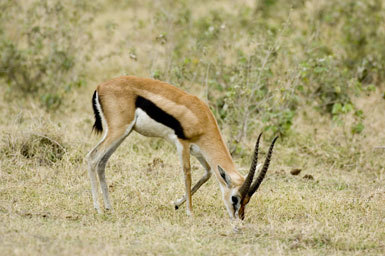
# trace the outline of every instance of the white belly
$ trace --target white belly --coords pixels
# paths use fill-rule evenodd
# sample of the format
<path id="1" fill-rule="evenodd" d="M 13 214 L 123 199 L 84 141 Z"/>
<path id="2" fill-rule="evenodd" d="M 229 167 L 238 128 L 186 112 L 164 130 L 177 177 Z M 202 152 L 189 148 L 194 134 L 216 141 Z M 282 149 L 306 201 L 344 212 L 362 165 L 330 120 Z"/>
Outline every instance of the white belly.
<path id="1" fill-rule="evenodd" d="M 158 137 L 163 138 L 174 144 L 177 140 L 177 137 L 173 129 L 170 128 L 156 121 L 147 115 L 147 113 L 142 110 L 143 109 L 138 108 L 135 113 L 137 117 L 134 129 L 136 131 L 142 135 L 149 137 Z"/>

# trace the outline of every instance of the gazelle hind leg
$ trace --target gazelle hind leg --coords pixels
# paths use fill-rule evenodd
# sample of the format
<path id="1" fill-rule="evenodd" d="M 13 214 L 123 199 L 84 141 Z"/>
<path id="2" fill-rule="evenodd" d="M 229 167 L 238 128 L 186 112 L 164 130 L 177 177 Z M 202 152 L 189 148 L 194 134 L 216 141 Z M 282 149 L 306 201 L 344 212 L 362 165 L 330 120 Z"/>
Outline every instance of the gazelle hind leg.
<path id="1" fill-rule="evenodd" d="M 104 204 L 106 210 L 112 210 L 111 203 L 109 197 L 108 187 L 105 176 L 105 169 L 107 162 L 110 157 L 124 140 L 132 131 L 136 121 L 136 117 L 132 122 L 126 129 L 119 132 L 115 133 L 115 135 L 107 135 L 105 142 L 102 142 L 100 146 L 104 148 L 103 153 L 100 155 L 99 160 L 97 166 L 97 171 L 102 192 Z"/>
<path id="2" fill-rule="evenodd" d="M 196 157 L 204 168 L 205 169 L 205 173 L 201 178 L 194 186 L 191 191 L 191 195 L 194 195 L 197 190 L 205 183 L 209 180 L 212 174 L 211 170 L 208 164 L 201 154 L 200 156 L 196 156 Z M 184 196 L 175 201 L 174 204 L 176 211 L 186 200 L 186 195 L 184 195 Z"/>
<path id="3" fill-rule="evenodd" d="M 98 158 L 98 150 L 101 143 L 105 140 L 105 135 L 100 142 L 87 154 L 86 158 L 88 162 L 88 172 L 90 180 L 91 186 L 91 190 L 93 201 L 94 208 L 98 213 L 102 213 L 101 212 L 98 200 L 98 187 L 96 173 L 96 167 L 98 163 L 97 156 Z"/>
<path id="4" fill-rule="evenodd" d="M 100 207 L 99 205 L 97 191 L 98 193 L 98 188 L 96 176 L 95 167 L 89 164 L 88 168 L 88 172 L 91 184 L 91 190 L 93 201 L 94 209 L 99 213 L 101 213 Z"/>

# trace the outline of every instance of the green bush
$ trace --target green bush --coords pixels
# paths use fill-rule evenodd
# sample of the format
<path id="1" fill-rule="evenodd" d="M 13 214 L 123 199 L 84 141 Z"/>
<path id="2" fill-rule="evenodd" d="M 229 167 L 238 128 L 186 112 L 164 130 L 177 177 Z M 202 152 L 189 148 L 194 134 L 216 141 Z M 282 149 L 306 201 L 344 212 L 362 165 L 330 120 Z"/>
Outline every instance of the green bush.
<path id="1" fill-rule="evenodd" d="M 160 31 L 165 31 L 164 25 L 172 26 L 168 33 L 155 33 L 162 35 L 157 37 L 157 43 L 166 49 L 166 57 L 172 56 L 172 67 L 158 65 L 152 74 L 154 78 L 168 81 L 173 84 L 187 88 L 194 84 L 200 84 L 220 125 L 226 125 L 230 141 L 232 153 L 242 150 L 240 146 L 249 135 L 261 130 L 269 131 L 269 137 L 274 134 L 287 135 L 290 131 L 297 106 L 297 97 L 292 92 L 295 85 L 289 81 L 296 79 L 297 75 L 291 70 L 283 80 L 277 81 L 274 75 L 280 75 L 276 68 L 280 61 L 278 57 L 282 41 L 277 38 L 285 32 L 266 22 L 255 23 L 255 13 L 248 6 L 240 6 L 236 13 L 230 13 L 221 9 L 210 11 L 193 19 L 187 6 L 183 12 L 171 12 L 166 16 L 158 13 L 156 28 Z M 247 45 L 232 46 L 232 43 L 240 39 L 245 40 Z M 167 34 L 167 40 L 158 40 L 165 38 Z"/>

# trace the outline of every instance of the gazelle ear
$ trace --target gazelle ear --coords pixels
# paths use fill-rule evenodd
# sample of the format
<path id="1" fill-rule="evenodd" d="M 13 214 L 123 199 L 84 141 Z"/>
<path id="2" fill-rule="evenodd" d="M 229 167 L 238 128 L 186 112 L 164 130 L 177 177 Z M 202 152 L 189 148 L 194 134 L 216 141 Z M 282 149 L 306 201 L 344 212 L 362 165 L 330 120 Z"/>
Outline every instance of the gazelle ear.
<path id="1" fill-rule="evenodd" d="M 218 166 L 218 170 L 224 182 L 227 186 L 229 189 L 231 186 L 231 179 L 229 175 L 227 175 L 225 170 L 219 165 Z"/>

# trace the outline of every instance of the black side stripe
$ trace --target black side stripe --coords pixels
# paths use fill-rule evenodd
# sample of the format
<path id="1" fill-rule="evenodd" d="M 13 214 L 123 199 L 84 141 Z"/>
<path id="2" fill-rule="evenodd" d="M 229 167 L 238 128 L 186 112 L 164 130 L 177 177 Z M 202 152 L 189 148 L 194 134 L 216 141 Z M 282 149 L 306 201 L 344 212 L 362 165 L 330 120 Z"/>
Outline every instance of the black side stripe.
<path id="1" fill-rule="evenodd" d="M 164 111 L 149 100 L 145 99 L 144 97 L 138 96 L 137 96 L 135 104 L 136 108 L 140 108 L 148 114 L 151 118 L 160 123 L 174 130 L 174 131 L 178 138 L 185 139 L 187 139 L 185 135 L 182 127 L 180 123 L 176 118 L 169 114 Z"/>

